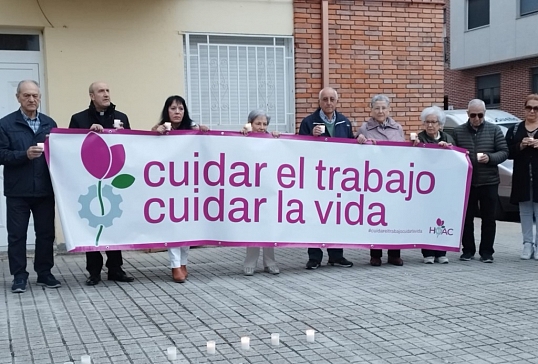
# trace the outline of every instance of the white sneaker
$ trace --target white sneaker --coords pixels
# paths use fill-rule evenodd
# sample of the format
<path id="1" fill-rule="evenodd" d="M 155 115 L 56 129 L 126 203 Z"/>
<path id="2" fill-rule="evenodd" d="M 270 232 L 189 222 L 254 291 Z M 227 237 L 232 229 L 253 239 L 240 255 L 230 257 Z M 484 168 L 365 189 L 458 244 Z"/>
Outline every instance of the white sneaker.
<path id="1" fill-rule="evenodd" d="M 427 256 L 429 257 L 424 257 L 424 263 L 427 264 L 434 264 L 435 258 L 434 256 Z"/>
<path id="2" fill-rule="evenodd" d="M 534 259 L 537 260 L 538 260 L 538 245 L 534 245 Z"/>
<path id="3" fill-rule="evenodd" d="M 521 259 L 526 260 L 532 259 L 530 258 L 533 257 L 533 253 L 534 247 L 532 243 L 528 243 L 528 242 L 523 244 L 523 250 L 521 255 Z M 538 255 L 535 251 L 534 254 L 534 258 L 537 259 Z"/>
<path id="4" fill-rule="evenodd" d="M 247 276 L 253 276 L 255 271 L 255 268 L 253 267 L 244 267 L 244 275 Z"/>
<path id="5" fill-rule="evenodd" d="M 275 275 L 279 274 L 280 272 L 279 268 L 275 265 L 271 265 L 273 266 L 264 267 L 264 272 L 266 272 Z"/>
<path id="6" fill-rule="evenodd" d="M 445 256 L 441 256 L 436 258 L 436 262 L 440 263 L 441 264 L 447 264 L 449 263 L 449 259 Z"/>

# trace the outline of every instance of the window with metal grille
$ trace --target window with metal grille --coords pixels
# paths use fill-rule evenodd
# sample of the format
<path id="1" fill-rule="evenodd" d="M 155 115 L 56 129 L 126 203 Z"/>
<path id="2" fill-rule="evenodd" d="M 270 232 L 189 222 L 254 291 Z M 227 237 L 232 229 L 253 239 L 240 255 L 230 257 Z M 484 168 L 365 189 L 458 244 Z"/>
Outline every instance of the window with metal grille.
<path id="1" fill-rule="evenodd" d="M 185 65 L 186 93 L 189 112 L 194 120 L 208 126 L 212 129 L 225 130 L 239 130 L 246 123 L 249 112 L 255 109 L 264 109 L 271 118 L 269 129 L 284 132 L 295 132 L 293 37 L 236 36 L 199 34 L 185 34 Z"/>
<path id="2" fill-rule="evenodd" d="M 469 30 L 491 24 L 490 23 L 490 0 L 467 0 L 467 29 Z"/>
<path id="3" fill-rule="evenodd" d="M 486 103 L 486 108 L 500 108 L 500 74 L 492 74 L 494 75 L 480 76 L 476 78 L 477 86 L 477 98 L 482 100 Z"/>

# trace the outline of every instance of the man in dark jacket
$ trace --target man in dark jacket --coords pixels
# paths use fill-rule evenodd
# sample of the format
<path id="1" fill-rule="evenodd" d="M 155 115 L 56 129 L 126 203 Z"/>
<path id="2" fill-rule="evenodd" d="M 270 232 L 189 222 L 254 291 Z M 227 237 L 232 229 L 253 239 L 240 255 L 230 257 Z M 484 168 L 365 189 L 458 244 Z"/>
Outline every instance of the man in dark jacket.
<path id="1" fill-rule="evenodd" d="M 322 136 L 342 138 L 354 138 L 351 122 L 343 115 L 335 110 L 338 102 L 338 94 L 333 88 L 327 87 L 320 91 L 319 96 L 319 108 L 312 114 L 304 118 L 300 124 L 299 135 L 305 135 Z M 329 259 L 328 264 L 333 266 L 352 267 L 354 264 L 343 257 L 343 249 L 327 248 Z M 308 248 L 309 259 L 306 265 L 306 269 L 317 269 L 321 264 L 323 256 L 323 251 L 319 248 Z"/>
<path id="2" fill-rule="evenodd" d="M 0 162 L 4 167 L 4 194 L 6 198 L 6 209 L 8 240 L 8 255 L 10 272 L 14 277 L 12 288 L 12 293 L 22 293 L 26 291 L 28 276 L 26 250 L 27 236 L 30 214 L 33 215 L 36 239 L 35 244 L 34 270 L 37 274 L 37 284 L 50 288 L 59 288 L 61 284 L 50 271 L 54 265 L 53 248 L 55 237 L 54 219 L 55 215 L 55 201 L 48 168 L 43 152 L 43 144 L 51 129 L 57 127 L 56 122 L 45 114 L 38 112 L 40 101 L 40 90 L 36 81 L 24 80 L 18 84 L 16 96 L 21 108 L 0 120 Z"/>
<path id="3" fill-rule="evenodd" d="M 473 166 L 471 185 L 467 203 L 467 208 L 462 239 L 463 253 L 460 258 L 463 262 L 473 259 L 476 249 L 474 235 L 474 219 L 479 203 L 482 222 L 481 229 L 481 237 L 479 249 L 480 260 L 485 263 L 493 263 L 493 248 L 496 230 L 495 212 L 498 200 L 498 187 L 500 180 L 498 169 L 498 165 L 508 158 L 508 149 L 505 139 L 499 126 L 486 122 L 484 118 L 486 111 L 485 103 L 478 99 L 474 99 L 469 102 L 467 112 L 469 117 L 468 122 L 454 129 L 454 140 L 456 146 L 467 149 Z"/>
<path id="4" fill-rule="evenodd" d="M 90 104 L 88 109 L 73 115 L 68 128 L 75 128 L 88 129 L 92 131 L 101 132 L 105 129 L 120 128 L 130 129 L 129 121 L 127 115 L 115 110 L 115 105 L 110 102 L 110 93 L 108 85 L 103 82 L 93 82 L 89 88 Z M 115 251 L 106 251 L 107 259 L 106 265 L 108 269 L 108 280 L 123 282 L 132 282 L 135 278 L 127 276 L 122 269 L 123 262 L 121 250 Z M 103 265 L 103 257 L 99 251 L 86 252 L 87 264 L 86 268 L 90 275 L 85 284 L 92 286 L 97 285 L 101 280 L 101 272 Z"/>

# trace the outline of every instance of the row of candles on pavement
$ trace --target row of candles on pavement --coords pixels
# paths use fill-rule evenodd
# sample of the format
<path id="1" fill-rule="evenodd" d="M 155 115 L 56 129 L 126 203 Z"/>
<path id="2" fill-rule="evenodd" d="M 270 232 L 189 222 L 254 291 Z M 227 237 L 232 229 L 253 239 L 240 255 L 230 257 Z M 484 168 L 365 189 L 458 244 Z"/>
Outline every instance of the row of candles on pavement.
<path id="1" fill-rule="evenodd" d="M 250 350 L 250 339 L 247 335 L 241 338 L 241 350 Z M 177 351 L 176 347 L 168 347 L 167 350 L 167 356 L 169 360 L 175 360 L 177 357 Z M 216 341 L 207 341 L 207 354 L 216 354 Z M 315 330 L 309 328 L 306 332 L 306 341 L 312 343 L 310 342 L 315 342 Z M 277 333 L 271 333 L 271 345 L 276 346 L 280 345 L 280 335 Z M 80 364 L 91 364 L 91 359 L 90 355 L 82 355 L 81 358 Z M 74 364 L 71 362 L 67 362 L 66 364 Z"/>
<path id="2" fill-rule="evenodd" d="M 250 337 L 245 336 L 241 338 L 241 350 L 250 350 Z M 211 355 L 216 353 L 216 341 L 207 341 L 207 354 Z M 176 347 L 169 347 L 167 350 L 167 355 L 169 360 L 175 360 L 177 357 L 177 351 Z M 315 342 L 315 330 L 309 328 L 306 332 L 306 341 L 310 343 Z M 271 333 L 271 345 L 276 346 L 280 345 L 280 335 L 277 333 Z"/>

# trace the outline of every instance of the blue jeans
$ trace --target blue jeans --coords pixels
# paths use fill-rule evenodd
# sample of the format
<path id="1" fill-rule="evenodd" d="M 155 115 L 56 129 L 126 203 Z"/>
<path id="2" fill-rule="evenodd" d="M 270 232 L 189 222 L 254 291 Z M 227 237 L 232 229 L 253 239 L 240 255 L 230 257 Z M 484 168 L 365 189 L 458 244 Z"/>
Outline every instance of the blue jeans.
<path id="1" fill-rule="evenodd" d="M 538 235 L 536 240 L 534 239 L 533 226 L 534 224 L 533 217 L 538 217 L 538 203 L 533 202 L 532 191 L 531 188 L 530 199 L 531 200 L 523 202 L 519 202 L 519 209 L 521 225 L 522 232 L 523 238 L 523 243 L 531 243 L 538 244 Z M 537 232 L 538 230 L 538 224 L 537 226 Z"/>

